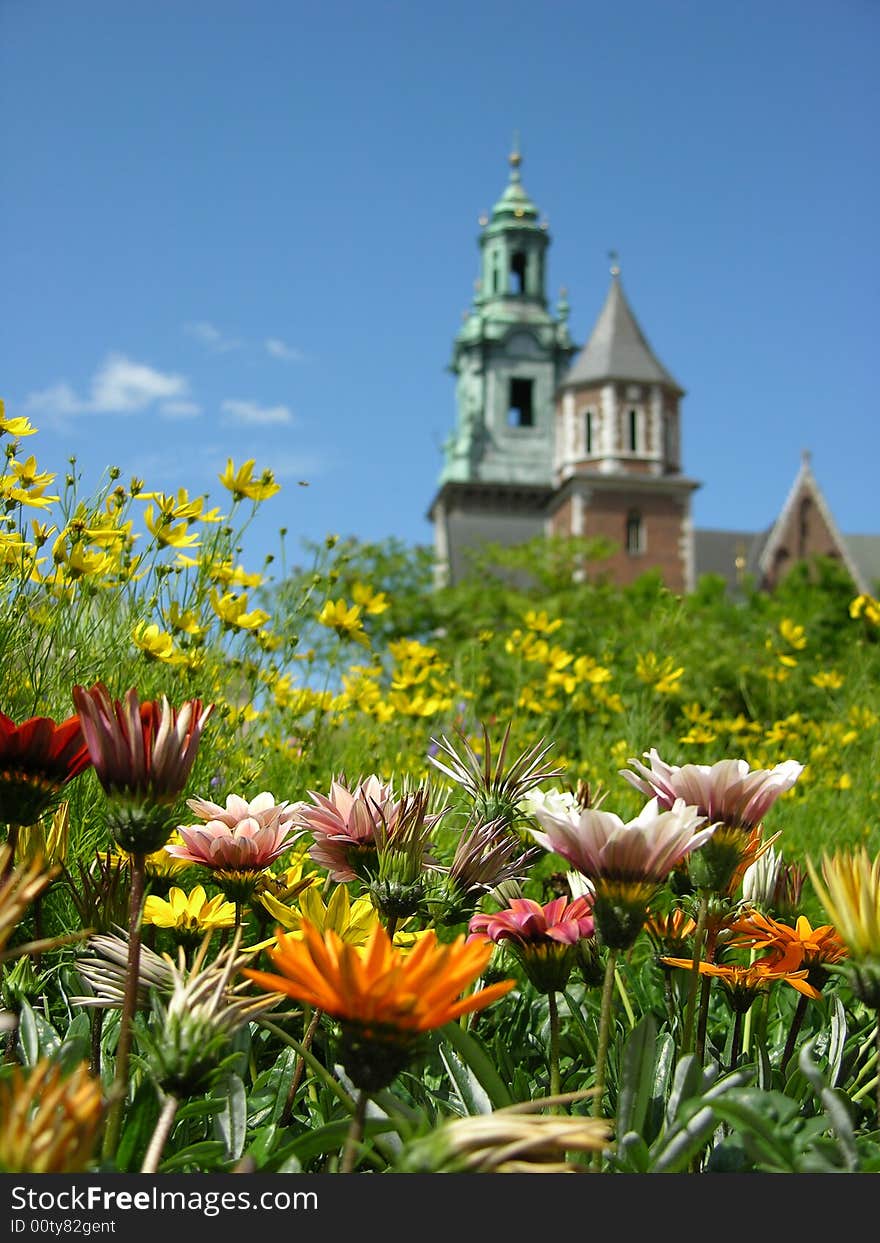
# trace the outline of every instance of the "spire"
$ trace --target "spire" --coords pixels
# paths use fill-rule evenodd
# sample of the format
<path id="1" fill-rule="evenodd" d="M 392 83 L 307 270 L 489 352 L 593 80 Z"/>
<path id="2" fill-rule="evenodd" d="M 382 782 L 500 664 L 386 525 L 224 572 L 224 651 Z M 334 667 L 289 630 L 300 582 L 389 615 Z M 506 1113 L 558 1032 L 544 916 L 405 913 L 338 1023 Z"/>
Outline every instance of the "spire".
<path id="1" fill-rule="evenodd" d="M 564 379 L 563 384 L 592 382 L 613 379 L 663 383 L 672 387 L 681 393 L 682 389 L 654 354 L 625 296 L 620 278 L 619 258 L 616 251 L 609 251 L 612 280 L 606 299 L 589 339 Z"/>

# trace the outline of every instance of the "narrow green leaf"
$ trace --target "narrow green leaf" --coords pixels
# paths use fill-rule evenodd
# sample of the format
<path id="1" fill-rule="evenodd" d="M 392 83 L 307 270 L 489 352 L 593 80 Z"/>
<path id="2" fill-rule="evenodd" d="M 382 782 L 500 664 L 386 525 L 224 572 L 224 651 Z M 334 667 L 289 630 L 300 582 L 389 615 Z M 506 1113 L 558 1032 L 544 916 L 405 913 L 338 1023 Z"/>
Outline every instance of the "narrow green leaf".
<path id="1" fill-rule="evenodd" d="M 23 999 L 20 1011 L 18 1029 L 18 1040 L 23 1062 L 26 1066 L 33 1067 L 40 1058 L 40 1041 L 35 1012 L 27 1001 Z"/>
<path id="2" fill-rule="evenodd" d="M 685 1125 L 677 1127 L 652 1148 L 651 1171 L 655 1173 L 674 1173 L 684 1171 L 688 1165 L 703 1149 L 711 1136 L 716 1124 L 714 1110 L 709 1106 L 703 1106 Z"/>
<path id="3" fill-rule="evenodd" d="M 640 1134 L 632 1131 L 623 1135 L 618 1144 L 615 1156 L 615 1163 L 625 1170 L 630 1170 L 635 1173 L 645 1173 L 649 1171 L 651 1160 L 650 1152 L 644 1140 Z"/>
<path id="4" fill-rule="evenodd" d="M 439 1033 L 440 1040 L 448 1042 L 464 1062 L 472 1071 L 484 1089 L 494 1108 L 499 1108 L 513 1103 L 508 1089 L 499 1076 L 482 1043 L 476 1035 L 466 1031 L 457 1023 L 448 1023 Z"/>
<path id="5" fill-rule="evenodd" d="M 830 1017 L 829 1021 L 830 1037 L 827 1055 L 829 1072 L 828 1077 L 829 1084 L 832 1088 L 838 1085 L 848 1031 L 845 1008 L 839 996 L 835 993 L 830 999 Z"/>
<path id="6" fill-rule="evenodd" d="M 695 1096 L 702 1086 L 702 1074 L 699 1062 L 693 1054 L 688 1054 L 681 1058 L 676 1064 L 673 1077 L 673 1081 L 667 1104 L 666 1117 L 669 1124 L 673 1123 L 683 1102 Z"/>
<path id="7" fill-rule="evenodd" d="M 617 1114 L 617 1134 L 623 1134 L 631 1131 L 642 1133 L 655 1076 L 657 1025 L 654 1015 L 647 1013 L 640 1019 L 625 1042 L 622 1061 Z"/>
<path id="8" fill-rule="evenodd" d="M 462 1060 L 453 1048 L 441 1044 L 439 1050 L 441 1058 L 453 1087 L 453 1097 L 460 1105 L 462 1113 L 469 1116 L 492 1113 L 492 1103 L 476 1075 Z"/>
<path id="9" fill-rule="evenodd" d="M 236 1075 L 231 1075 L 224 1081 L 225 1093 L 223 1108 L 214 1117 L 214 1130 L 216 1135 L 223 1140 L 226 1148 L 226 1160 L 236 1161 L 243 1151 L 247 1132 L 247 1100 L 243 1081 Z"/>
<path id="10" fill-rule="evenodd" d="M 192 1144 L 163 1161 L 159 1168 L 159 1173 L 166 1173 L 190 1165 L 198 1167 L 205 1165 L 216 1165 L 224 1161 L 224 1143 L 219 1140 L 204 1140 Z"/>

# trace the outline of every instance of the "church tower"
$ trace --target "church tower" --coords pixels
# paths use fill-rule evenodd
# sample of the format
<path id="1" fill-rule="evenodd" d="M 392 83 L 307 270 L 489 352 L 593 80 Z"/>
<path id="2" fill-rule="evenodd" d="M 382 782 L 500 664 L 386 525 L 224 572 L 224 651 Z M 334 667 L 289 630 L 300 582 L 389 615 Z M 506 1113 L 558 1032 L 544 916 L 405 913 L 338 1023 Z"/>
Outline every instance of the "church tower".
<path id="1" fill-rule="evenodd" d="M 480 217 L 480 273 L 472 305 L 454 340 L 450 370 L 456 377 L 456 425 L 444 447 L 445 459 L 428 517 L 433 523 L 440 580 L 453 581 L 467 571 L 466 549 L 485 543 L 519 544 L 545 531 L 546 510 L 556 480 L 556 392 L 576 350 L 568 333 L 568 305 L 562 300 L 553 315 L 547 308 L 546 263 L 550 236 L 521 180 L 521 157 L 516 145 L 510 157 L 509 183 L 488 217 Z"/>
<path id="2" fill-rule="evenodd" d="M 604 537 L 615 549 L 601 567 L 617 584 L 626 585 L 648 569 L 659 569 L 667 588 L 680 594 L 693 589 L 695 575 L 691 496 L 699 484 L 681 473 L 681 403 L 685 392 L 654 354 L 625 296 L 616 260 L 606 300 L 589 338 L 559 386 L 556 403 L 555 491 L 548 504 L 548 532 L 565 536 Z"/>

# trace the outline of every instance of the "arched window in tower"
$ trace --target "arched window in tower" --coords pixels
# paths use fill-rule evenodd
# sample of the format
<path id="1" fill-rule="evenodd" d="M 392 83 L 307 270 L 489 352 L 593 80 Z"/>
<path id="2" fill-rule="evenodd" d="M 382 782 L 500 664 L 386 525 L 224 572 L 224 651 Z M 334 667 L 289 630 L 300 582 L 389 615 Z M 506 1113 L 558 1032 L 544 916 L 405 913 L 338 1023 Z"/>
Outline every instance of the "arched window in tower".
<path id="1" fill-rule="evenodd" d="M 630 409 L 628 416 L 628 447 L 629 451 L 634 453 L 638 452 L 639 446 L 639 412 L 635 409 Z"/>
<path id="2" fill-rule="evenodd" d="M 594 451 L 594 425 L 593 412 L 587 409 L 583 414 L 584 451 L 586 455 L 591 455 Z"/>
<path id="3" fill-rule="evenodd" d="M 641 555 L 645 550 L 645 539 L 644 526 L 641 514 L 638 510 L 633 509 L 628 512 L 626 522 L 626 551 L 630 556 Z"/>
<path id="4" fill-rule="evenodd" d="M 515 294 L 524 294 L 526 291 L 526 264 L 527 258 L 525 253 L 521 251 L 517 251 L 512 254 L 511 261 L 511 282 L 510 291 Z"/>

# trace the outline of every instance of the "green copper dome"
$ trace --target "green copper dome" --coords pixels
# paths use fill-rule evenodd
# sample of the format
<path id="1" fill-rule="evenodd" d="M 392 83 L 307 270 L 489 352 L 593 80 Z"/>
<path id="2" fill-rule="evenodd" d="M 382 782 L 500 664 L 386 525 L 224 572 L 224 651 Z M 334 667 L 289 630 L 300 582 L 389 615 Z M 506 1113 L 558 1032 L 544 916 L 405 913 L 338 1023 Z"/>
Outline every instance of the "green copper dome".
<path id="1" fill-rule="evenodd" d="M 516 146 L 509 157 L 511 169 L 509 182 L 500 198 L 493 207 L 487 232 L 519 226 L 536 227 L 539 213 L 537 208 L 524 189 L 521 182 L 520 168 L 522 158 Z"/>

